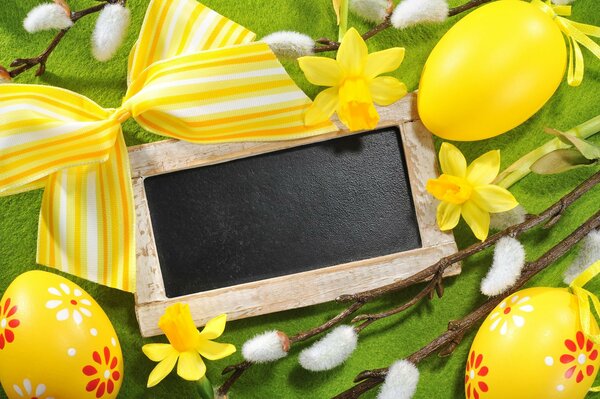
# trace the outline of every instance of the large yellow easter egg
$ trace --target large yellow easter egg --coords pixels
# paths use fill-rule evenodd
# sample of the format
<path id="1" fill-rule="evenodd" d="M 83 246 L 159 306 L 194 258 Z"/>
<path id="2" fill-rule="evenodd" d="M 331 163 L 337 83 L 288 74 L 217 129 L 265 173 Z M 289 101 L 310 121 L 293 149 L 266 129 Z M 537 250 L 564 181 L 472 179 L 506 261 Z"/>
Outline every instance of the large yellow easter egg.
<path id="1" fill-rule="evenodd" d="M 565 72 L 567 57 L 565 41 L 559 28 L 551 16 L 537 6 L 521 0 L 500 0 L 481 7 L 462 19 L 445 34 L 433 50 L 425 64 L 420 83 L 418 95 L 418 108 L 421 119 L 426 127 L 439 137 L 450 140 L 471 141 L 489 138 L 503 133 L 523 123 L 541 108 L 558 88 Z"/>
<path id="2" fill-rule="evenodd" d="M 533 288 L 520 291 L 503 300 L 490 314 L 480 328 L 469 352 L 465 374 L 465 391 L 467 399 L 583 399 L 594 381 L 600 365 L 599 348 L 583 333 L 580 322 L 577 298 L 566 289 L 556 288 Z M 593 334 L 598 332 L 598 327 L 595 320 L 591 320 Z"/>
<path id="3" fill-rule="evenodd" d="M 4 294 L 0 303 L 0 381 L 9 399 L 33 398 L 42 399 L 71 399 L 116 398 L 123 379 L 123 361 L 121 349 L 115 330 L 105 313 L 89 294 L 72 282 L 58 275 L 40 271 L 31 271 L 23 274 L 13 281 Z"/>

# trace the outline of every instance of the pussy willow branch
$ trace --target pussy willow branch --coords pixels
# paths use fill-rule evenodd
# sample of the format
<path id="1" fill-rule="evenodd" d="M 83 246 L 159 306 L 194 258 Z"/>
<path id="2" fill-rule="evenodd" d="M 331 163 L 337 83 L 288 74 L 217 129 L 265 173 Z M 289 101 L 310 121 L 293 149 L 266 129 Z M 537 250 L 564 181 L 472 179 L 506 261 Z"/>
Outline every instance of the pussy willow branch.
<path id="1" fill-rule="evenodd" d="M 416 365 L 431 355 L 450 345 L 455 346 L 457 340 L 460 341 L 466 332 L 472 328 L 495 308 L 503 299 L 519 290 L 534 276 L 562 257 L 582 239 L 593 230 L 600 228 L 600 210 L 590 218 L 561 242 L 557 244 L 534 262 L 528 262 L 525 266 L 521 275 L 514 286 L 505 293 L 491 298 L 461 320 L 450 322 L 447 330 L 428 344 L 406 358 L 406 360 Z M 358 384 L 346 391 L 334 397 L 333 399 L 357 399 L 364 393 L 375 388 L 385 380 L 389 368 L 369 370 L 360 373 L 355 380 Z"/>
<path id="2" fill-rule="evenodd" d="M 16 58 L 9 66 L 14 69 L 8 71 L 9 77 L 14 78 L 23 73 L 36 66 L 39 66 L 35 76 L 40 76 L 46 71 L 46 63 L 49 57 L 72 27 L 73 26 L 60 30 L 55 36 L 48 47 L 40 54 L 36 57 L 30 58 Z M 79 11 L 72 11 L 70 14 L 70 18 L 73 23 L 88 15 L 96 13 L 100 11 L 109 4 L 115 4 L 119 3 L 125 5 L 126 0 L 102 0 L 102 3 Z"/>
<path id="3" fill-rule="evenodd" d="M 363 39 L 366 40 L 393 26 L 391 25 L 391 18 L 394 8 L 393 3 L 387 10 L 387 15 L 383 21 L 367 32 L 362 35 Z M 313 52 L 318 53 L 339 50 L 340 43 L 326 38 L 322 38 L 315 41 L 319 44 L 314 47 Z M 462 5 L 452 8 L 449 11 L 448 16 L 451 17 L 479 6 L 494 0 L 472 0 Z"/>
<path id="4" fill-rule="evenodd" d="M 339 296 L 336 301 L 343 302 L 351 302 L 350 306 L 333 318 L 319 326 L 297 334 L 290 338 L 290 345 L 307 340 L 332 328 L 351 315 L 355 313 L 367 303 L 381 296 L 403 289 L 420 282 L 430 280 L 425 287 L 413 298 L 404 304 L 389 311 L 376 314 L 367 314 L 356 317 L 353 322 L 362 322 L 354 328 L 358 333 L 377 320 L 402 312 L 417 304 L 426 297 L 436 293 L 441 297 L 443 292 L 442 276 L 449 267 L 493 245 L 504 236 L 516 237 L 528 230 L 544 223 L 548 226 L 555 224 L 559 219 L 566 208 L 575 202 L 583 195 L 600 183 L 600 172 L 597 172 L 540 214 L 536 216 L 532 216 L 522 223 L 510 227 L 491 236 L 487 240 L 472 245 L 462 250 L 441 259 L 431 266 L 406 279 L 374 289 L 355 294 Z M 253 363 L 246 361 L 225 368 L 222 374 L 233 373 L 220 388 L 219 393 L 224 396 L 232 386 Z"/>

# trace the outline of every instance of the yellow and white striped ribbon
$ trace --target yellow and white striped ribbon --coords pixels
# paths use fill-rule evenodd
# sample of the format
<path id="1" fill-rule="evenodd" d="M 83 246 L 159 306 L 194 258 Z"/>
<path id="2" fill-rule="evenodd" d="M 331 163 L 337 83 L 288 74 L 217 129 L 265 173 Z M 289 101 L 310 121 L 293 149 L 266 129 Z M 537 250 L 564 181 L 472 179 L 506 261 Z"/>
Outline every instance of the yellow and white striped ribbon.
<path id="1" fill-rule="evenodd" d="M 331 122 L 305 127 L 303 115 L 312 102 L 294 83 L 266 44 L 253 42 L 253 33 L 193 0 L 151 0 L 138 40 L 129 57 L 128 89 L 121 108 L 106 110 L 85 97 L 69 91 L 49 86 L 8 84 L 0 85 L 0 195 L 8 195 L 45 187 L 39 224 L 37 262 L 105 285 L 129 291 L 135 291 L 135 250 L 133 200 L 127 151 L 120 125 L 131 116 L 144 128 L 157 134 L 197 143 L 218 143 L 236 141 L 259 141 L 292 139 L 325 133 L 337 130 Z"/>

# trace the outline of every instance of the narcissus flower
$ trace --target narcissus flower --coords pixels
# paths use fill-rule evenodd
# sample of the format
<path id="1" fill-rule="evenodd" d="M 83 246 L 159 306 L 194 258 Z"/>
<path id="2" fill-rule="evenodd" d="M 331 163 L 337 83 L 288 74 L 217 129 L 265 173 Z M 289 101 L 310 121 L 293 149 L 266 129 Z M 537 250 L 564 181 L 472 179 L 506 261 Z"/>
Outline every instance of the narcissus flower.
<path id="1" fill-rule="evenodd" d="M 159 319 L 159 326 L 168 338 L 170 344 L 146 344 L 142 349 L 148 358 L 159 363 L 150 374 L 147 386 L 152 387 L 156 385 L 168 375 L 178 362 L 177 372 L 179 376 L 188 381 L 198 381 L 205 375 L 206 367 L 201 357 L 211 360 L 218 360 L 233 354 L 236 350 L 235 346 L 211 341 L 221 336 L 225 328 L 226 320 L 225 313 L 209 321 L 201 333 L 197 330 L 192 319 L 189 306 L 178 303 L 167 308 L 164 315 Z"/>
<path id="2" fill-rule="evenodd" d="M 474 161 L 467 167 L 466 160 L 462 153 L 454 146 L 448 143 L 443 143 L 440 150 L 439 157 L 442 174 L 439 178 L 429 180 L 426 187 L 428 192 L 441 201 L 437 209 L 437 220 L 439 228 L 445 231 L 453 228 L 458 224 L 461 214 L 477 238 L 483 241 L 487 238 L 490 224 L 490 213 L 504 212 L 514 208 L 519 204 L 512 194 L 504 188 L 491 184 L 499 173 L 500 163 L 500 152 L 496 150 L 485 153 Z"/>
<path id="3" fill-rule="evenodd" d="M 336 111 L 341 121 L 353 131 L 371 129 L 375 128 L 379 120 L 379 116 L 375 108 L 374 103 L 385 106 L 393 103 L 403 97 L 408 92 L 406 86 L 396 78 L 389 76 L 377 76 L 383 73 L 394 71 L 399 67 L 404 57 L 405 48 L 393 48 L 369 54 L 366 44 L 356 29 L 352 28 L 344 36 L 335 60 L 330 58 L 313 56 L 302 57 L 298 59 L 300 67 L 309 81 L 315 85 L 324 86 L 331 86 L 319 94 L 312 105 L 305 114 L 305 124 L 309 126 L 324 122 Z"/>

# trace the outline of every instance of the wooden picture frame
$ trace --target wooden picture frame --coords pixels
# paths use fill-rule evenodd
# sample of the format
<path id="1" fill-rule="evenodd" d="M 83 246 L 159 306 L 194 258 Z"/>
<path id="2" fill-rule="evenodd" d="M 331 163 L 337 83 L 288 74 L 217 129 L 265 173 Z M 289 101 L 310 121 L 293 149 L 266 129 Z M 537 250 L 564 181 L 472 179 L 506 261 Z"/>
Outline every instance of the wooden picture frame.
<path id="1" fill-rule="evenodd" d="M 238 143 L 211 145 L 200 145 L 174 140 L 162 141 L 129 148 L 137 225 L 137 272 L 136 313 L 142 335 L 146 337 L 161 334 L 157 324 L 166 307 L 177 302 L 189 303 L 196 325 L 201 326 L 213 317 L 224 312 L 232 320 L 312 305 L 333 300 L 340 295 L 354 293 L 382 286 L 408 277 L 457 250 L 452 232 L 440 232 L 436 223 L 436 202 L 425 190 L 426 180 L 437 176 L 437 157 L 431 135 L 419 120 L 416 104 L 416 96 L 413 92 L 393 105 L 378 109 L 381 118 L 379 127 L 399 126 L 422 244 L 421 248 L 384 256 L 223 288 L 172 298 L 166 296 L 143 182 L 145 177 L 221 163 L 252 156 L 319 142 L 351 134 L 338 120 L 339 132 L 291 141 Z M 447 269 L 446 276 L 460 273 L 460 264 Z"/>

